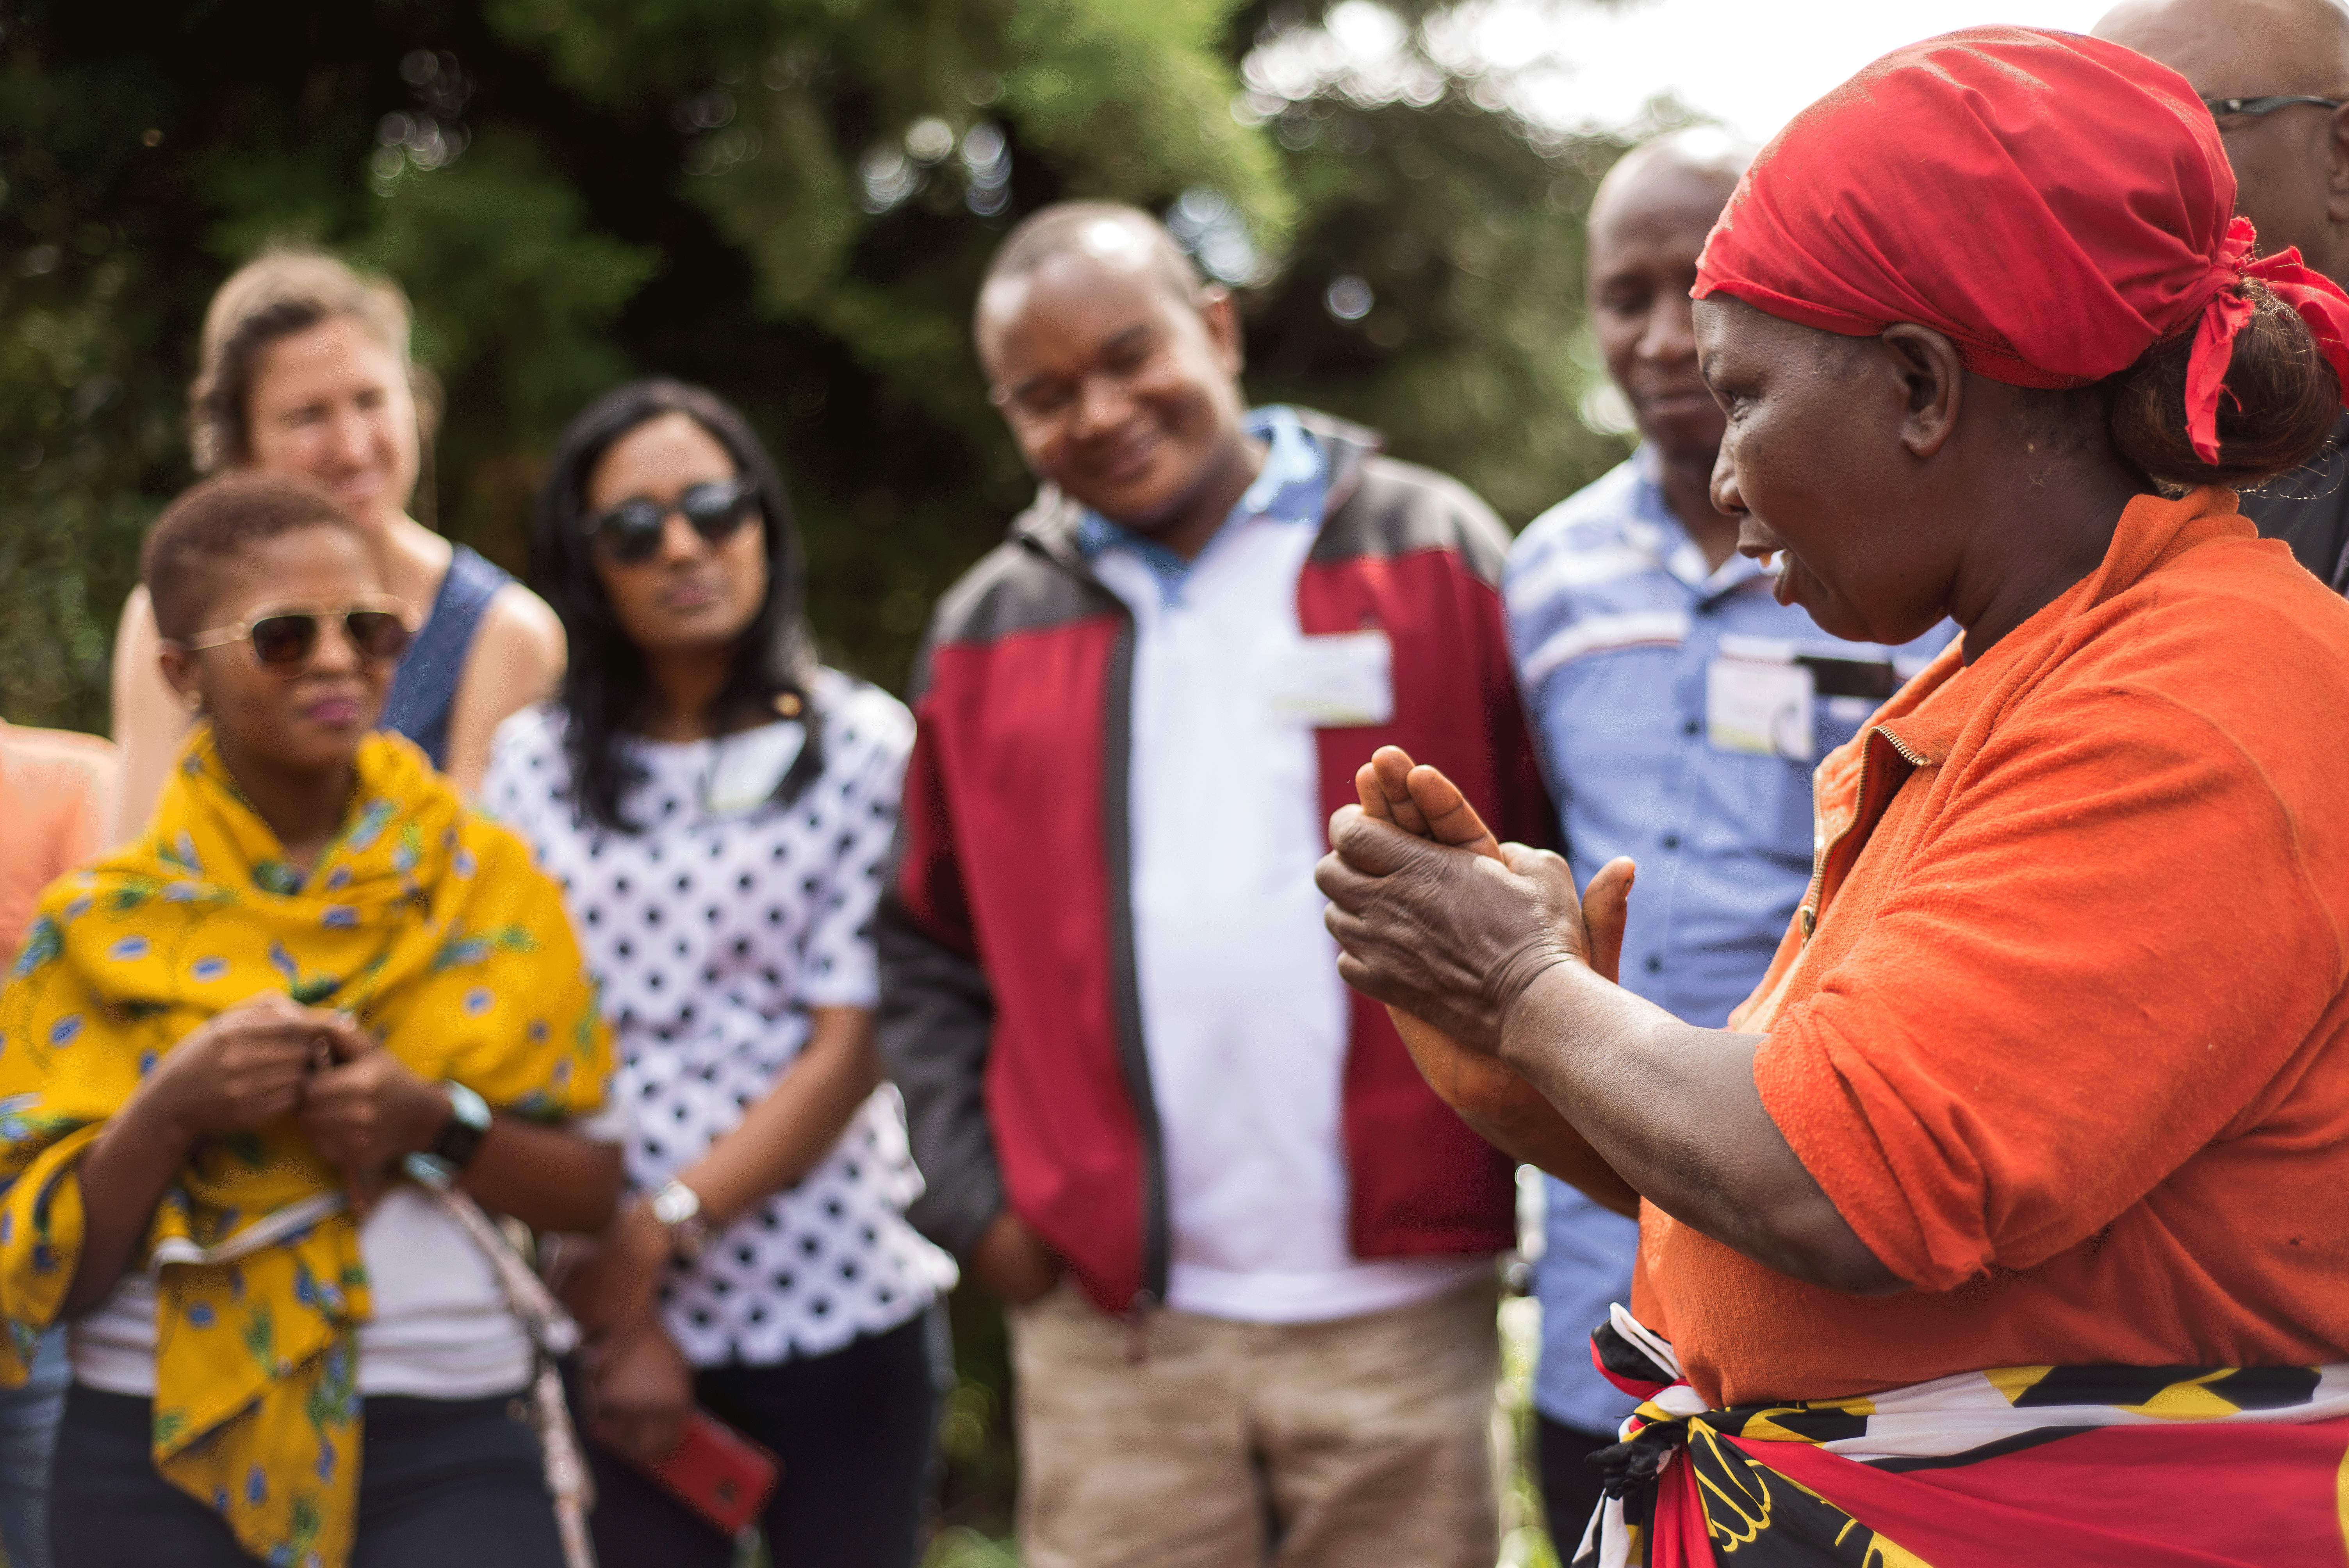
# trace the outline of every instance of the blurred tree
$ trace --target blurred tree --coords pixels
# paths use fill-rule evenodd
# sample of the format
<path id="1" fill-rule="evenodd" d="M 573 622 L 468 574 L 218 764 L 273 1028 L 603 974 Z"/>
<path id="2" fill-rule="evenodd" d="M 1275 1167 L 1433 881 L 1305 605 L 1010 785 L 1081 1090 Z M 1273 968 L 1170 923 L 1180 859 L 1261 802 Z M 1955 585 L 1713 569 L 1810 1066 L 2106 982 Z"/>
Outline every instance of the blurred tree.
<path id="1" fill-rule="evenodd" d="M 1428 6 L 1349 8 L 1391 27 L 1395 46 L 1374 68 L 1336 60 L 1318 29 L 1325 6 L 1199 0 L 358 0 L 336 7 L 10 0 L 0 19 L 0 715 L 103 730 L 109 643 L 146 521 L 188 480 L 182 404 L 204 302 L 230 269 L 277 236 L 336 245 L 397 277 L 418 305 L 418 353 L 441 377 L 446 412 L 418 514 L 520 571 L 529 506 L 549 442 L 573 410 L 623 376 L 657 370 L 708 383 L 745 407 L 787 473 L 810 546 L 813 614 L 830 658 L 899 686 L 930 604 L 1031 492 L 967 343 L 971 293 L 988 253 L 1019 215 L 1067 194 L 1127 198 L 1160 210 L 1211 273 L 1239 288 L 1249 335 L 1251 394 L 1322 407 L 1384 429 L 1395 452 L 1454 472 L 1519 524 L 1621 455 L 1577 415 L 1593 371 L 1580 329 L 1581 212 L 1618 142 L 1557 136 L 1521 123 L 1478 78 L 1434 63 L 1410 26 Z M 998 1528 L 1008 1486 L 999 1328 L 983 1306 L 957 1305 L 971 1380 L 948 1410 L 956 1520 Z"/>
<path id="2" fill-rule="evenodd" d="M 1579 210 L 1613 146 L 1537 134 L 1423 61 L 1402 89 L 1335 77 L 1235 95 L 1241 57 L 1303 32 L 1318 12 L 1233 6 L 1229 0 L 1010 0 L 983 8 L 935 0 L 836 5 L 804 0 L 417 0 L 268 11 L 127 0 L 103 8 L 32 0 L 0 18 L 0 709 L 16 718 L 102 727 L 107 645 L 145 520 L 187 479 L 181 408 L 203 301 L 224 273 L 274 236 L 341 246 L 391 273 L 418 303 L 419 353 L 445 381 L 448 414 L 419 513 L 519 569 L 524 518 L 546 444 L 570 411 L 623 374 L 656 368 L 708 381 L 742 403 L 779 450 L 809 532 L 819 625 L 834 655 L 894 684 L 936 593 L 991 541 L 1030 488 L 982 392 L 966 335 L 971 287 L 988 251 L 1018 214 L 1068 193 L 1127 197 L 1166 210 L 1211 268 L 1244 288 L 1256 395 L 1316 403 L 1384 428 L 1397 451 L 1451 468 L 1518 522 L 1597 470 L 1615 448 L 1578 422 Z"/>

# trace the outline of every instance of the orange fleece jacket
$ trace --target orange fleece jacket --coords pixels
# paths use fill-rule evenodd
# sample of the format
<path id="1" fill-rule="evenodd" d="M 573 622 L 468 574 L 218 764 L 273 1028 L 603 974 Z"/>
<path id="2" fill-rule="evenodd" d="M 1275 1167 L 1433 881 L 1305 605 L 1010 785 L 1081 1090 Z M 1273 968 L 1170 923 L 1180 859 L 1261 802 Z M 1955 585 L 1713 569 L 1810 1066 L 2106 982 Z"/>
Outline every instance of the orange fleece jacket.
<path id="1" fill-rule="evenodd" d="M 1847 1397 L 1980 1367 L 2041 1364 L 2271 1365 L 2349 1360 L 2349 609 L 2235 512 L 2232 493 L 2207 488 L 2175 501 L 2143 496 L 2127 507 L 2102 566 L 1966 667 L 1955 644 L 1817 770 L 1820 869 L 1769 974 L 1731 1026 L 1763 1035 L 1754 1073 L 1765 1109 L 1842 1215 L 1909 1291 L 1866 1299 L 1801 1284 L 1646 1208 L 1639 1307 L 1672 1338 L 1697 1389 L 1720 1402 Z"/>

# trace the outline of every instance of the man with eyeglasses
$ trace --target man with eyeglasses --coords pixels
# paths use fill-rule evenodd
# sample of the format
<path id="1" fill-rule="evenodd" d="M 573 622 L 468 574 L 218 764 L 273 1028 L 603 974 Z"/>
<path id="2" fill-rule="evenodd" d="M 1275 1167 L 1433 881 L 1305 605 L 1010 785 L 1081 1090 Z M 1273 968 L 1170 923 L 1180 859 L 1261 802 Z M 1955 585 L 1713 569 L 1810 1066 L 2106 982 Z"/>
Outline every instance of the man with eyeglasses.
<path id="1" fill-rule="evenodd" d="M 2255 225 L 2263 254 L 2296 245 L 2308 265 L 2337 282 L 2349 283 L 2349 10 L 2336 0 L 2125 0 L 2097 24 L 2094 35 L 2137 50 L 2184 75 L 2214 115 L 2239 183 L 2238 211 Z M 2302 563 L 2337 591 L 2349 592 L 2349 416 L 2344 417 L 2325 451 L 2302 469 L 2241 498 L 2241 510 L 2265 535 L 2287 542 Z"/>

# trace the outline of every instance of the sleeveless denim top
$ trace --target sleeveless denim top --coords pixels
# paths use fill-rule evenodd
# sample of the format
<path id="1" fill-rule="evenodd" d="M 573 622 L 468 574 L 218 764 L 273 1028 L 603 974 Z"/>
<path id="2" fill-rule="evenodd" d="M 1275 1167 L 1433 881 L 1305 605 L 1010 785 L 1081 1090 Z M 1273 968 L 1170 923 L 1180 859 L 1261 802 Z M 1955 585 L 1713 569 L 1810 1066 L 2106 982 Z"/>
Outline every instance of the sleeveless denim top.
<path id="1" fill-rule="evenodd" d="M 436 768 L 446 768 L 450 710 L 471 647 L 488 606 L 501 588 L 514 579 L 462 543 L 454 545 L 450 562 L 427 619 L 398 668 L 378 727 L 405 735 L 424 749 Z"/>

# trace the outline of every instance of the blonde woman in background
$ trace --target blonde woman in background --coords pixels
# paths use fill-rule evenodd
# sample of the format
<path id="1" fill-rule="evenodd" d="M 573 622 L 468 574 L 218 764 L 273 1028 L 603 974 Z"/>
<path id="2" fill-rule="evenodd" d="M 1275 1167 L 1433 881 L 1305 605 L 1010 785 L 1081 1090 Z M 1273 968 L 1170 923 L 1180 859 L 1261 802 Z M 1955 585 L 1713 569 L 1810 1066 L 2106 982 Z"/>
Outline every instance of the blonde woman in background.
<path id="1" fill-rule="evenodd" d="M 418 395 L 419 369 L 409 359 L 409 304 L 391 282 L 362 276 L 341 260 L 315 249 L 274 248 L 246 264 L 221 287 L 205 314 L 199 373 L 191 389 L 191 440 L 196 469 L 299 473 L 325 482 L 363 529 L 388 593 L 429 613 L 388 695 L 382 727 L 409 736 L 467 792 L 478 786 L 494 729 L 507 716 L 551 693 L 565 664 L 564 631 L 546 603 L 470 549 L 446 540 L 408 515 L 434 409 Z M 192 717 L 159 676 L 157 624 L 143 586 L 126 602 L 114 651 L 113 734 L 122 751 L 121 784 L 109 839 L 123 842 L 142 828 Z"/>

